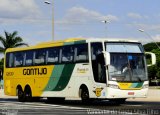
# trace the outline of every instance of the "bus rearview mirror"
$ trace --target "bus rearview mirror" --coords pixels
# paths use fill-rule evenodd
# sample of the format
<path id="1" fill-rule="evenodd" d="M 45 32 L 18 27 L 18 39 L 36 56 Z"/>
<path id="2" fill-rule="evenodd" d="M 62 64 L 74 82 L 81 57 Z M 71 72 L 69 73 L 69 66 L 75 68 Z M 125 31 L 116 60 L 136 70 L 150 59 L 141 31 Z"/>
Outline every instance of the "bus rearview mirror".
<path id="1" fill-rule="evenodd" d="M 109 52 L 105 52 L 104 54 L 106 62 L 106 65 L 110 65 L 110 53 Z"/>
<path id="2" fill-rule="evenodd" d="M 147 66 L 151 66 L 156 64 L 156 55 L 153 53 L 149 52 L 145 52 L 147 62 Z"/>

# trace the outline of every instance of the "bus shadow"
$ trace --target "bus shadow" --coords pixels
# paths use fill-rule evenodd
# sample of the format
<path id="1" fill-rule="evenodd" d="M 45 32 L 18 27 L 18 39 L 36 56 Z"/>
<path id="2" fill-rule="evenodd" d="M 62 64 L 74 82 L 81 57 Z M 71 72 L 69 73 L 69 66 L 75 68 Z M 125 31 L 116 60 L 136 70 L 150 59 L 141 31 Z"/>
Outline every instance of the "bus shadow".
<path id="1" fill-rule="evenodd" d="M 0 98 L 0 103 L 5 102 L 3 103 L 8 102 L 15 102 L 19 101 L 15 98 Z"/>
<path id="2" fill-rule="evenodd" d="M 102 108 L 100 109 L 106 108 L 110 109 L 114 107 L 115 109 L 117 108 L 121 108 L 126 109 L 132 107 L 130 108 L 135 108 L 133 107 L 137 108 L 141 107 L 143 108 L 147 107 L 151 108 L 148 106 L 153 105 L 157 105 L 157 107 L 160 107 L 160 102 L 153 102 L 137 101 L 125 101 L 127 102 L 123 104 L 119 104 L 113 103 L 109 101 L 105 100 L 106 101 L 102 100 L 104 101 L 97 100 L 87 103 L 82 103 L 82 101 L 78 100 L 79 101 L 75 100 L 66 100 L 63 102 L 48 102 L 46 99 L 45 103 L 48 104 L 57 104 L 63 106 L 69 106 L 76 107 L 91 108 Z"/>
<path id="3" fill-rule="evenodd" d="M 89 107 L 93 107 L 94 105 L 94 107 L 98 106 L 96 107 L 101 106 L 121 106 L 119 104 L 113 103 L 109 101 L 93 100 L 95 101 L 84 103 L 80 100 L 66 100 L 63 102 L 53 102 L 55 101 L 50 102 L 46 100 L 45 103 L 50 104 L 57 104 L 67 106 L 76 106 Z"/>

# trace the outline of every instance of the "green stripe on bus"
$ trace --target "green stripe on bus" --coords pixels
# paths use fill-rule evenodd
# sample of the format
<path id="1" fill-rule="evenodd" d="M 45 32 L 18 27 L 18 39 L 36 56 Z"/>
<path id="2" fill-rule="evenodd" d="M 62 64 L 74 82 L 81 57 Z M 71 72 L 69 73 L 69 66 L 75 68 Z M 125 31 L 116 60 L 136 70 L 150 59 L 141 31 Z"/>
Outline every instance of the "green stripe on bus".
<path id="1" fill-rule="evenodd" d="M 86 40 L 83 40 L 79 41 L 69 42 L 65 42 L 64 45 L 68 45 L 79 44 L 86 43 Z"/>
<path id="2" fill-rule="evenodd" d="M 136 87 L 137 88 L 141 88 L 143 84 L 143 81 L 142 83 L 138 83 Z"/>
<path id="3" fill-rule="evenodd" d="M 75 43 L 73 42 L 65 42 L 64 45 L 73 45 Z"/>
<path id="4" fill-rule="evenodd" d="M 60 91 L 64 89 L 67 85 L 68 84 L 70 79 L 75 66 L 75 64 L 66 64 L 64 68 L 59 81 L 57 85 L 53 91 Z"/>
<path id="5" fill-rule="evenodd" d="M 55 65 L 54 70 L 53 70 L 51 75 L 50 78 L 50 79 L 45 89 L 44 90 L 46 91 L 50 91 L 54 89 L 57 85 L 60 79 L 60 77 L 64 68 L 64 65 Z"/>
<path id="6" fill-rule="evenodd" d="M 79 41 L 75 41 L 74 44 L 79 44 L 86 43 L 86 40 L 83 40 Z"/>

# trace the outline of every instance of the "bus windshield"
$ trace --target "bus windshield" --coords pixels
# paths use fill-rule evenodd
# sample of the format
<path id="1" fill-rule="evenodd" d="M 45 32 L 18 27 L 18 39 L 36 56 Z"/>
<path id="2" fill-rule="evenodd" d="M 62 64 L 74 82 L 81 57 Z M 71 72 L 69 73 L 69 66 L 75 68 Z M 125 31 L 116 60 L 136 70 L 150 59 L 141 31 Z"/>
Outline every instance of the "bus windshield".
<path id="1" fill-rule="evenodd" d="M 143 53 L 144 52 L 141 44 L 131 43 L 106 43 L 106 49 L 110 54 L 110 65 L 108 66 L 109 80 L 123 82 L 140 82 L 148 80 L 147 76 L 147 72 L 145 60 L 145 57 Z"/>

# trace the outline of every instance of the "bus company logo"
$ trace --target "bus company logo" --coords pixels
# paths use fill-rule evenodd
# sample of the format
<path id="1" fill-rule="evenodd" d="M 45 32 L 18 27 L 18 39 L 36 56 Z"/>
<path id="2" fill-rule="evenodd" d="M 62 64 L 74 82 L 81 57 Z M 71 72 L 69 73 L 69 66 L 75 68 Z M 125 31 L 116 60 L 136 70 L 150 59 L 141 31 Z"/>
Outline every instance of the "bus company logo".
<path id="1" fill-rule="evenodd" d="M 131 83 L 119 83 L 120 90 L 121 89 L 129 89 L 131 85 Z"/>
<path id="2" fill-rule="evenodd" d="M 6 76 L 13 76 L 14 74 L 14 72 L 6 72 Z"/>
<path id="3" fill-rule="evenodd" d="M 88 68 L 77 68 L 77 73 L 86 73 L 90 70 Z"/>
<path id="4" fill-rule="evenodd" d="M 121 86 L 128 86 L 128 84 L 124 83 L 125 84 L 121 84 Z"/>
<path id="5" fill-rule="evenodd" d="M 120 83 L 119 85 L 123 87 L 129 86 L 129 84 L 127 83 Z"/>
<path id="6" fill-rule="evenodd" d="M 102 88 L 97 88 L 93 91 L 97 97 L 100 97 L 101 95 L 101 91 L 104 89 Z"/>
<path id="7" fill-rule="evenodd" d="M 23 75 L 46 75 L 47 73 L 47 68 L 32 68 L 28 69 L 23 69 Z"/>

